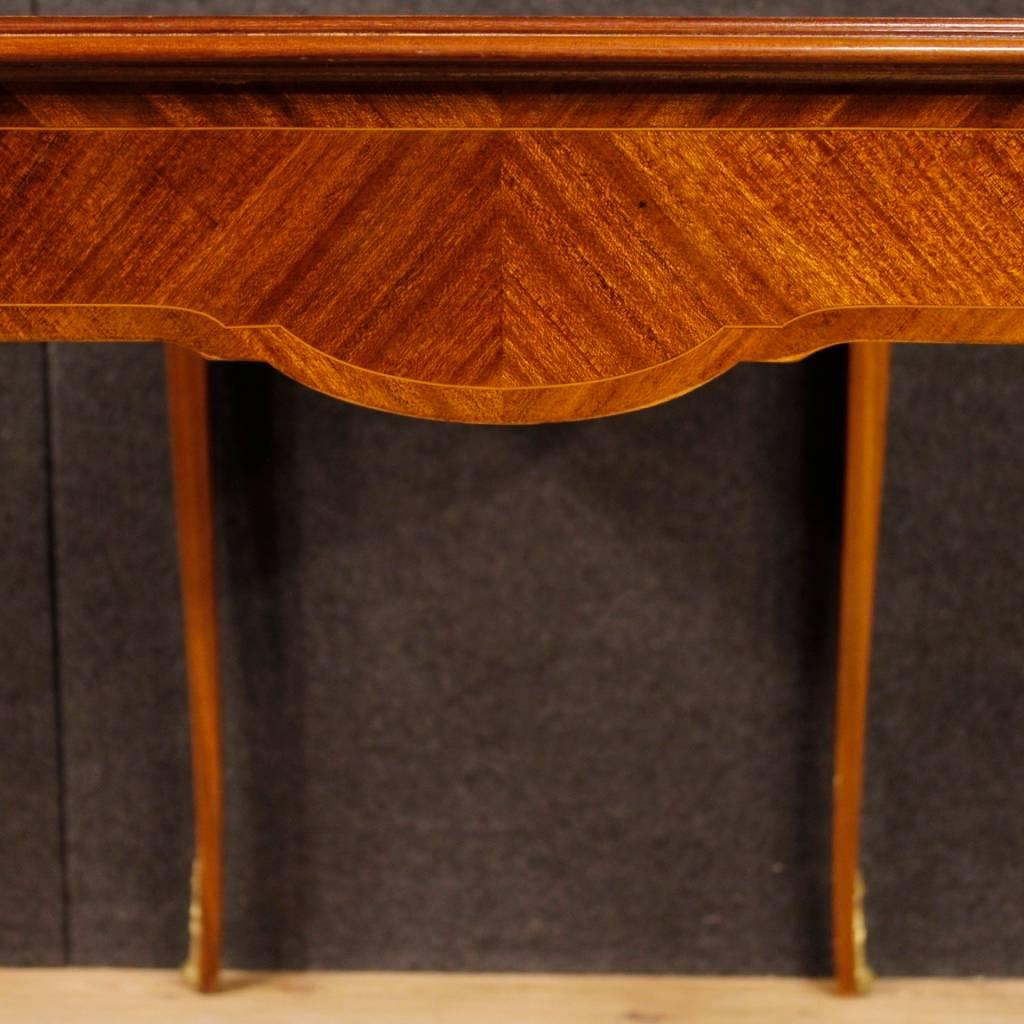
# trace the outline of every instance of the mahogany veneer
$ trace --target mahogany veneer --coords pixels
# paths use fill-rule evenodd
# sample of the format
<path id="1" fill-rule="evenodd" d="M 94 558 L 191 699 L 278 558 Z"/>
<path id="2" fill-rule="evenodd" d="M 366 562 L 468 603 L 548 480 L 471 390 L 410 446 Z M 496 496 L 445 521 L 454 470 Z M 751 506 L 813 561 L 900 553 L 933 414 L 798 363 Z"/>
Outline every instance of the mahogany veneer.
<path id="1" fill-rule="evenodd" d="M 195 967 L 201 989 L 216 986 L 220 921 L 220 754 L 205 379 L 196 357 L 264 360 L 311 387 L 350 401 L 397 413 L 466 422 L 534 424 L 642 409 L 697 387 L 741 361 L 793 359 L 837 342 L 1024 342 L 1024 22 L 997 21 L 458 19 L 11 19 L 0 26 L 0 340 L 158 340 L 174 343 L 168 361 L 193 714 L 198 840 Z M 834 832 L 834 948 L 840 990 L 862 988 L 866 977 L 856 871 L 864 730 L 888 380 L 888 345 L 864 344 L 852 348 Z"/>

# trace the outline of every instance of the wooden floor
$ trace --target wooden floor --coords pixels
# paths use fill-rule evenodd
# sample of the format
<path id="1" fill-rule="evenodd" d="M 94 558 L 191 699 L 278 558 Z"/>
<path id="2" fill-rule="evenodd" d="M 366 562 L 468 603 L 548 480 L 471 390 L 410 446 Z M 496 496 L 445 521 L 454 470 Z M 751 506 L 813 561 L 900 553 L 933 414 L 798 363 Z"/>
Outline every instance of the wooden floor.
<path id="1" fill-rule="evenodd" d="M 5 1024 L 181 1024 L 328 1024 L 785 1024 L 912 1024 L 919 1021 L 931 1024 L 1007 1024 L 1024 1020 L 1024 980 L 1002 981 L 944 980 L 895 980 L 879 982 L 872 995 L 858 999 L 835 998 L 825 983 L 790 979 L 602 977 L 511 975 L 359 974 L 227 975 L 226 991 L 204 998 L 189 991 L 174 972 L 95 969 L 41 970 L 0 970 L 0 1019 Z"/>

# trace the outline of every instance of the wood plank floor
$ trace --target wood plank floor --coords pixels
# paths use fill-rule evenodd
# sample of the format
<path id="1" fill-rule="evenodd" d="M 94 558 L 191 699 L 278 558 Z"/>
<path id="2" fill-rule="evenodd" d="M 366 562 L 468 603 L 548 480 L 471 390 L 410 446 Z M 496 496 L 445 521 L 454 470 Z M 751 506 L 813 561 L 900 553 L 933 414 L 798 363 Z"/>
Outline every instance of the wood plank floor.
<path id="1" fill-rule="evenodd" d="M 859 999 L 839 999 L 825 983 L 795 979 L 589 976 L 386 974 L 228 974 L 224 992 L 207 998 L 192 994 L 174 972 L 96 969 L 40 970 L 0 969 L 0 1019 L 6 1024 L 243 1024 L 544 1024 L 820 1024 L 953 1024 L 1007 1024 L 1024 1020 L 1024 980 L 891 980 L 879 982 L 872 995 Z"/>

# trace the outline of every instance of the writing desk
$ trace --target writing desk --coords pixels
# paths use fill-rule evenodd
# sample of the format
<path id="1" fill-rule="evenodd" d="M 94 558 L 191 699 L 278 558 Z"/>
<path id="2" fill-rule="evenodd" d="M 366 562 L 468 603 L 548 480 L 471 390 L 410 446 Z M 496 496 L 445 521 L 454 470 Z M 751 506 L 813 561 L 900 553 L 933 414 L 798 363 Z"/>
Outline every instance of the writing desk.
<path id="1" fill-rule="evenodd" d="M 865 718 L 891 341 L 1024 343 L 1024 23 L 993 21 L 461 19 L 13 19 L 0 31 L 0 341 L 158 340 L 166 343 L 191 710 L 197 846 L 190 968 L 200 990 L 216 987 L 221 933 L 221 752 L 205 363 L 202 358 L 262 360 L 328 395 L 390 412 L 467 423 L 529 424 L 623 413 L 676 397 L 745 361 L 788 360 L 838 342 L 851 344 L 833 827 L 833 935 L 839 991 L 863 990 L 867 980 L 857 861 Z"/>

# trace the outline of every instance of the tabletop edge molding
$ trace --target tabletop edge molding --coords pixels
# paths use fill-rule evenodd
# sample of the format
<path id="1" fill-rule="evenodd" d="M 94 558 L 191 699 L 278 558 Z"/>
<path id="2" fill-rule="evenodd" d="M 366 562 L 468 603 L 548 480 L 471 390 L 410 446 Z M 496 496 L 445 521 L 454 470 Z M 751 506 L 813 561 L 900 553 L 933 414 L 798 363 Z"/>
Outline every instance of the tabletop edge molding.
<path id="1" fill-rule="evenodd" d="M 511 73 L 575 78 L 606 75 L 728 77 L 781 76 L 849 78 L 1024 77 L 1024 27 L 1019 19 L 879 19 L 545 18 L 400 16 L 396 17 L 241 17 L 93 18 L 6 17 L 0 20 L 0 77 L 93 78 L 113 73 L 165 78 L 239 74 L 308 77 L 500 76 Z"/>

